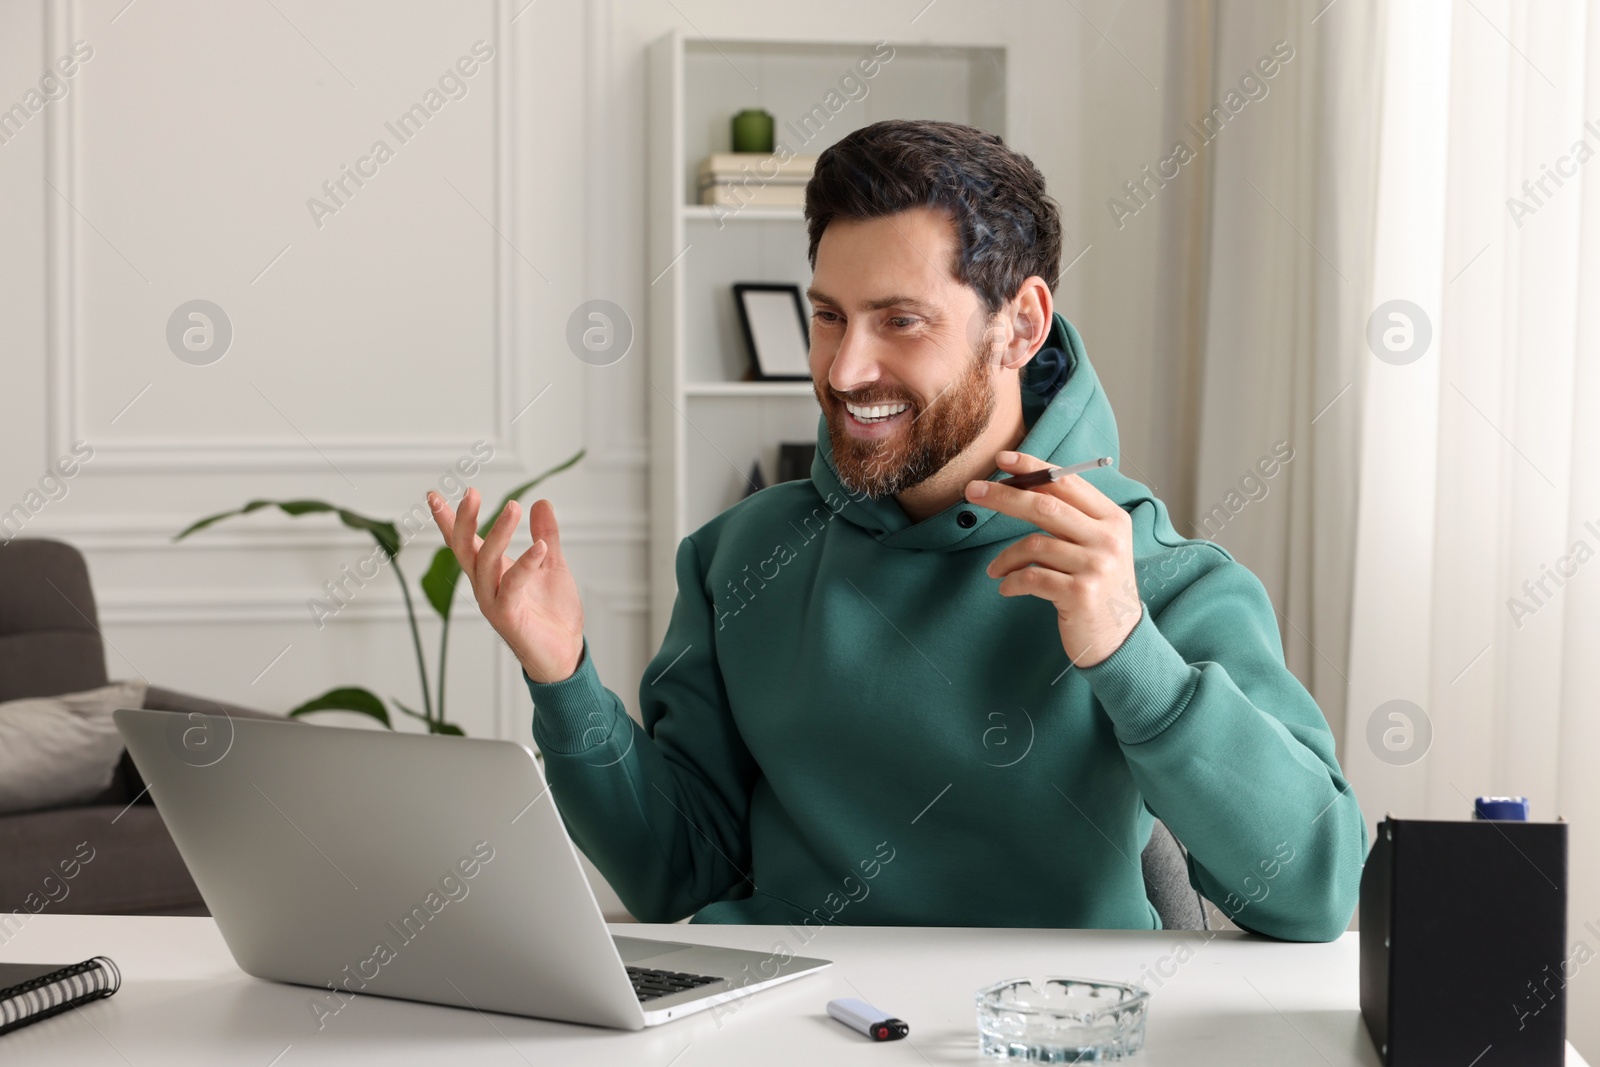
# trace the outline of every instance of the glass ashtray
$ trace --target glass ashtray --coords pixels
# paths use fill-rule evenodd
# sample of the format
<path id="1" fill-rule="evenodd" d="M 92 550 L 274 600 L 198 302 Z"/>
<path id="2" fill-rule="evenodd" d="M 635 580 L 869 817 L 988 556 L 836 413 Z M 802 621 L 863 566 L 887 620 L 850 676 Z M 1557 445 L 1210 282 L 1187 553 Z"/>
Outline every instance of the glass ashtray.
<path id="1" fill-rule="evenodd" d="M 1132 985 L 1074 977 L 1046 977 L 1005 980 L 977 991 L 976 998 L 980 1051 L 987 1058 L 1044 1063 L 1100 1063 L 1120 1061 L 1143 1049 L 1149 992 Z"/>

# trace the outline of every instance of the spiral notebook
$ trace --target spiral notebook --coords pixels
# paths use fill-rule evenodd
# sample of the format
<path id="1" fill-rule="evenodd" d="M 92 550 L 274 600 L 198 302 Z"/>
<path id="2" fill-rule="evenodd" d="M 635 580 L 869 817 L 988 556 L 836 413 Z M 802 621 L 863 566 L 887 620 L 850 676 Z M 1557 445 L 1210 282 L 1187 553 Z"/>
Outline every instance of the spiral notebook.
<path id="1" fill-rule="evenodd" d="M 93 1000 L 111 996 L 120 986 L 120 972 L 110 958 L 99 956 L 73 965 L 0 963 L 0 1034 L 63 1012 Z"/>

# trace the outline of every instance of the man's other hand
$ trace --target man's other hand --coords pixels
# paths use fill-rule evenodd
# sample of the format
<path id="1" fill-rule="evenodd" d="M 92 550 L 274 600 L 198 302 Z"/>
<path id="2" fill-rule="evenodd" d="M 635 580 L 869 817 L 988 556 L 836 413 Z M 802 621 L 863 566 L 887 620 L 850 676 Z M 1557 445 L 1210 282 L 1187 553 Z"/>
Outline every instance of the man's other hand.
<path id="1" fill-rule="evenodd" d="M 1136 626 L 1142 614 L 1134 566 L 1131 519 L 1127 512 L 1080 476 L 1071 475 L 1029 490 L 983 481 L 968 482 L 965 495 L 969 501 L 1035 524 L 1042 532 L 1025 536 L 1001 551 L 987 567 L 988 576 L 1001 579 L 999 591 L 1002 596 L 1032 595 L 1055 604 L 1061 641 L 1070 660 L 1080 668 L 1095 665 L 1114 653 Z M 1004 451 L 997 454 L 997 465 L 1010 476 L 1053 466 L 1048 462 L 1026 454 Z"/>

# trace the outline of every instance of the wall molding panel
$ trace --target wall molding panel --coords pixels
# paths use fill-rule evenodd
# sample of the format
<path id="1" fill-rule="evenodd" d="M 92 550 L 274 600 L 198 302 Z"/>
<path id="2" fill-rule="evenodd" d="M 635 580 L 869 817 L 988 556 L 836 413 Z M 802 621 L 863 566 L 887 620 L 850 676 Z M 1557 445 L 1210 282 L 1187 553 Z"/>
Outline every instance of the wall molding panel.
<path id="1" fill-rule="evenodd" d="M 489 441 L 505 468 L 522 469 L 517 426 L 512 422 L 518 389 L 517 347 L 523 303 L 517 298 L 518 255 L 504 238 L 493 243 L 493 323 L 490 365 L 494 390 L 492 426 L 488 435 L 347 435 L 297 439 L 291 435 L 271 439 L 219 436 L 154 436 L 121 440 L 86 431 L 85 389 L 92 384 L 79 327 L 85 304 L 78 246 L 84 241 L 104 238 L 92 221 L 96 206 L 83 204 L 79 143 L 81 92 L 68 92 L 42 115 L 46 138 L 47 378 L 47 437 L 50 456 L 66 454 L 78 440 L 95 440 L 95 459 L 85 471 L 153 473 L 218 471 L 261 472 L 328 471 L 428 471 L 452 466 L 478 438 Z M 493 13 L 492 44 L 496 53 L 490 106 L 494 113 L 492 219 L 488 222 L 499 235 L 514 233 L 517 142 L 516 71 L 519 49 L 509 47 L 510 0 L 486 0 Z M 81 20 L 78 0 L 46 0 L 46 38 L 41 53 L 49 57 L 70 53 Z"/>
<path id="2" fill-rule="evenodd" d="M 584 462 L 526 497 L 555 494 L 563 543 L 579 580 L 591 645 L 617 678 L 635 677 L 647 624 L 648 446 L 634 411 L 642 392 L 645 324 L 637 315 L 626 367 L 588 368 L 559 341 L 570 308 L 595 295 L 631 303 L 633 219 L 614 209 L 632 179 L 604 173 L 627 154 L 605 130 L 587 130 L 584 145 L 601 151 L 547 167 L 548 148 L 590 117 L 627 119 L 613 22 L 610 4 L 565 11 L 500 0 L 446 6 L 373 38 L 361 32 L 388 10 L 372 0 L 332 10 L 299 0 L 257 11 L 125 5 L 126 0 L 39 0 L 30 19 L 0 15 L 0 33 L 24 30 L 29 52 L 47 64 L 82 38 L 96 49 L 74 81 L 28 125 L 35 170 L 24 187 L 37 207 L 38 249 L 0 251 L 36 281 L 38 383 L 27 386 L 29 449 L 0 463 L 18 501 L 81 439 L 95 448 L 64 494 L 30 516 L 16 536 L 65 540 L 87 556 L 112 675 L 146 671 L 164 685 L 279 710 L 337 683 L 417 685 L 401 592 L 381 569 L 319 630 L 307 603 L 375 547 L 331 516 L 290 519 L 270 509 L 173 541 L 195 518 L 255 499 L 323 498 L 378 517 L 398 516 L 484 439 L 495 455 L 471 481 L 491 496 L 585 448 Z M 316 232 L 296 213 L 303 195 L 375 134 L 391 106 L 439 77 L 440 32 L 495 47 L 459 103 L 448 103 L 385 171 Z M 452 622 L 451 716 L 475 733 L 530 743 L 530 705 L 514 658 L 466 594 L 459 594 Z M 233 375 L 193 379 L 150 332 L 182 297 L 216 298 L 239 328 L 230 362 L 283 349 L 278 385 L 259 375 L 259 411 L 219 389 L 250 389 L 232 362 L 217 368 Z M 385 389 L 345 396 L 349 380 L 365 381 L 386 348 L 364 347 L 340 367 L 340 344 L 313 332 L 315 322 L 377 316 L 418 270 L 439 272 L 439 308 L 395 321 L 427 327 L 404 337 Z M 269 59 L 189 70 L 195 86 L 139 78 L 169 48 L 240 30 L 260 35 Z M 216 115 L 241 126 L 262 94 L 275 98 L 238 167 L 186 168 L 172 149 Z M 401 555 L 432 673 L 440 626 L 416 586 L 440 539 L 428 519 Z M 215 259 L 188 255 L 195 231 L 232 202 L 261 208 L 220 234 Z M 188 171 L 226 179 L 191 217 L 182 187 Z M 260 286 L 231 272 L 238 248 L 267 246 Z M 282 348 L 297 328 L 266 333 L 305 306 L 307 349 Z M 252 181 L 271 157 L 284 162 L 270 187 Z M 261 146 L 301 122 L 306 139 Z M 530 543 L 525 519 L 508 550 L 516 556 Z M 441 419 L 390 416 L 440 405 Z M 218 93 L 217 109 L 195 106 L 196 90 Z M 238 347 L 249 315 L 257 348 Z M 377 231 L 409 223 L 392 246 Z M 214 292 L 195 284 L 207 269 L 218 275 Z M 121 136 L 133 109 L 141 114 L 131 140 Z M 326 278 L 350 288 L 324 301 Z M 161 420 L 132 405 L 158 399 Z M 367 256 L 371 273 L 340 275 Z M 551 55 L 551 33 L 575 45 Z M 440 336 L 463 341 L 432 356 Z"/>

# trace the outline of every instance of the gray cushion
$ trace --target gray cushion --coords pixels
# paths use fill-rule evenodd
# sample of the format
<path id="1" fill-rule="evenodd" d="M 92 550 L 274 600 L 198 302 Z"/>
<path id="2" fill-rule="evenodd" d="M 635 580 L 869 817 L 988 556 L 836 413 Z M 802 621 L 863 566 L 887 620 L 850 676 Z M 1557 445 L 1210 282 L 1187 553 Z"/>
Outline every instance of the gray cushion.
<path id="1" fill-rule="evenodd" d="M 111 716 L 118 707 L 142 707 L 147 684 L 141 679 L 104 686 L 80 693 L 24 698 L 0 703 L 0 815 L 91 802 L 111 785 L 125 746 Z"/>

